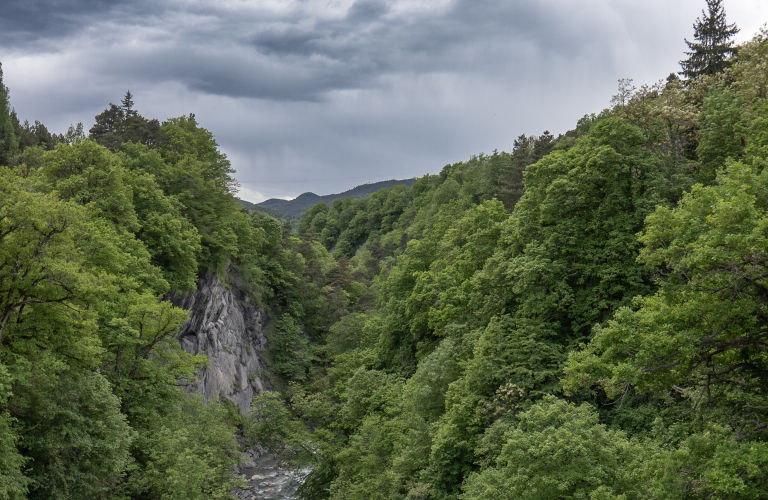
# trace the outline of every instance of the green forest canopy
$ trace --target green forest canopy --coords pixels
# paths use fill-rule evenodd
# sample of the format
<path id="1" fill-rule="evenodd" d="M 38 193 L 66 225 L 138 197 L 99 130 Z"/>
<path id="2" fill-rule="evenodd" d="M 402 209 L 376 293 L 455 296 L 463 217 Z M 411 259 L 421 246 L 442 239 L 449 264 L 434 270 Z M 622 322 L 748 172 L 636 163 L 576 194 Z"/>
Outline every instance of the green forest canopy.
<path id="1" fill-rule="evenodd" d="M 743 44 L 719 71 L 635 88 L 625 79 L 611 108 L 580 119 L 573 130 L 561 135 L 519 136 L 512 151 L 481 154 L 405 185 L 312 207 L 294 228 L 262 214 L 241 212 L 234 198 L 233 169 L 212 135 L 190 115 L 161 122 L 136 113 L 130 94 L 98 116 L 87 138 L 82 125 L 56 136 L 40 124 L 21 124 L 11 108 L 8 90 L 0 83 L 0 227 L 0 498 L 226 498 L 236 485 L 238 445 L 257 443 L 313 470 L 299 492 L 303 498 L 386 499 L 756 499 L 768 497 L 768 319 L 768 231 L 768 31 Z M 199 274 L 209 268 L 262 304 L 270 316 L 268 361 L 278 391 L 261 393 L 247 418 L 225 402 L 204 402 L 179 388 L 207 359 L 182 352 L 174 335 L 188 313 L 172 306 L 167 297 L 193 289 Z"/>
<path id="2" fill-rule="evenodd" d="M 541 498 L 671 499 L 706 498 L 768 498 L 766 291 L 768 159 L 768 33 L 763 32 L 740 48 L 725 70 L 683 81 L 677 78 L 636 89 L 625 79 L 611 109 L 581 119 L 574 130 L 560 136 L 519 137 L 512 152 L 483 155 L 445 167 L 439 175 L 417 179 L 412 189 L 393 188 L 360 200 L 345 199 L 312 207 L 297 225 L 300 239 L 318 243 L 351 272 L 346 310 L 328 330 L 306 328 L 310 340 L 303 343 L 300 328 L 279 330 L 279 339 L 303 353 L 302 358 L 275 358 L 284 380 L 284 403 L 300 426 L 286 433 L 297 460 L 307 459 L 315 468 L 301 491 L 304 498 L 472 499 Z M 300 443 L 314 443 L 313 453 L 306 454 Z M 299 438 L 295 429 L 314 429 Z"/>

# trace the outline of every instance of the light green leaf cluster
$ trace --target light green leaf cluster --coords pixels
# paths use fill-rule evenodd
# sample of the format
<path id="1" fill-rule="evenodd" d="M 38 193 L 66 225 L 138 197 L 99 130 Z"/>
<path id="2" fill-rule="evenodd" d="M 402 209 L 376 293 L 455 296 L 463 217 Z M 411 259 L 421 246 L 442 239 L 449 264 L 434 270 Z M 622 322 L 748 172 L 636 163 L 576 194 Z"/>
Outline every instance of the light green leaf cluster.
<path id="1" fill-rule="evenodd" d="M 503 435 L 504 444 L 495 467 L 470 475 L 466 481 L 462 498 L 467 500 L 546 499 L 628 499 L 641 498 L 642 487 L 641 466 L 646 451 L 640 443 L 628 441 L 622 432 L 608 429 L 598 422 L 598 416 L 588 404 L 577 406 L 548 396 L 527 411 L 520 414 L 518 427 Z"/>

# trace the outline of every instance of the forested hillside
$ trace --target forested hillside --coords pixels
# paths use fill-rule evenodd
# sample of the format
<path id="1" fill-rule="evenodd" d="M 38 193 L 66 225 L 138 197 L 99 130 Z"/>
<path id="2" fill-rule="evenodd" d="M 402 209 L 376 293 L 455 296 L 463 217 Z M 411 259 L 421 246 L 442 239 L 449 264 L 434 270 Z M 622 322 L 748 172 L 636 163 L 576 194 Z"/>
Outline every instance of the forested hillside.
<path id="1" fill-rule="evenodd" d="M 610 109 L 583 118 L 568 134 L 519 137 L 512 152 L 477 156 L 417 180 L 411 189 L 397 186 L 362 199 L 314 205 L 298 224 L 298 237 L 317 255 L 328 250 L 346 272 L 331 279 L 344 290 L 336 298 L 338 322 L 311 325 L 286 314 L 280 319 L 273 365 L 284 381 L 280 398 L 263 393 L 255 431 L 264 439 L 279 435 L 297 461 L 306 460 L 314 469 L 301 491 L 303 498 L 364 499 L 660 499 L 768 499 L 768 341 L 766 264 L 768 255 L 768 32 L 764 31 L 748 43 L 721 53 L 720 65 L 709 72 L 707 58 L 699 58 L 699 73 L 638 88 L 623 79 Z"/>
<path id="2" fill-rule="evenodd" d="M 281 212 L 289 215 L 292 217 L 300 218 L 309 208 L 320 202 L 330 204 L 336 199 L 343 199 L 347 197 L 356 198 L 363 198 L 382 189 L 389 188 L 396 185 L 404 185 L 410 187 L 413 183 L 414 179 L 407 179 L 405 180 L 390 180 L 364 184 L 338 194 L 323 195 L 321 196 L 311 192 L 305 192 L 296 198 L 291 200 L 275 199 L 270 199 L 254 205 L 256 210 L 264 210 L 267 214 L 272 215 L 269 211 Z"/>
<path id="3" fill-rule="evenodd" d="M 710 0 L 679 76 L 638 88 L 623 79 L 609 109 L 582 118 L 565 134 L 519 135 L 512 151 L 480 154 L 404 185 L 310 207 L 295 227 L 237 205 L 232 165 L 193 114 L 160 121 L 139 115 L 128 92 L 120 105 L 111 104 L 86 132 L 82 124 L 56 135 L 40 123 L 21 123 L 0 80 L 0 499 L 229 499 L 240 483 L 236 468 L 243 446 L 258 445 L 312 471 L 298 493 L 304 499 L 649 499 L 768 499 L 768 38 L 768 29 L 738 48 L 727 41 L 735 29 L 725 24 L 719 0 Z M 263 309 L 267 317 L 268 365 L 276 391 L 262 391 L 245 416 L 227 400 L 204 400 L 183 390 L 208 359 L 183 352 L 175 335 L 188 316 L 168 300 L 193 290 L 209 270 Z"/>
<path id="4" fill-rule="evenodd" d="M 281 211 L 275 210 L 269 208 L 261 207 L 253 203 L 237 198 L 238 203 L 242 205 L 246 210 L 250 211 L 257 210 L 278 220 L 282 221 L 297 222 L 298 218 Z"/>

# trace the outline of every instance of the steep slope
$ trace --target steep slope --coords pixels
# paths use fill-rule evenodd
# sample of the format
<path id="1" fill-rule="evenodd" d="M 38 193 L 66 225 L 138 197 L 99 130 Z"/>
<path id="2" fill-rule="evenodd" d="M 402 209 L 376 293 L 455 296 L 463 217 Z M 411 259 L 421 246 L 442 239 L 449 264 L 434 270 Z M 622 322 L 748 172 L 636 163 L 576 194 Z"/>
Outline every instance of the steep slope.
<path id="1" fill-rule="evenodd" d="M 267 317 L 249 298 L 234 288 L 226 288 L 216 274 L 209 271 L 199 280 L 197 290 L 175 298 L 173 304 L 190 312 L 190 316 L 177 335 L 183 349 L 193 355 L 206 354 L 210 366 L 198 369 L 198 381 L 186 387 L 186 391 L 200 394 L 207 400 L 223 397 L 235 403 L 243 413 L 247 414 L 253 396 L 265 388 L 262 351 L 267 347 L 264 333 Z"/>

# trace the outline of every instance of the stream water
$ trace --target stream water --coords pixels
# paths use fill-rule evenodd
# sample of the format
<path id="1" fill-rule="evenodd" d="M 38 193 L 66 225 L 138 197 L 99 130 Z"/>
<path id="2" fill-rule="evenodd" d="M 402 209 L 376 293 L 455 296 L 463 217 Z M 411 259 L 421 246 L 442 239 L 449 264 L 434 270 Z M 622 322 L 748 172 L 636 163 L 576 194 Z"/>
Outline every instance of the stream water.
<path id="1" fill-rule="evenodd" d="M 251 460 L 244 461 L 239 468 L 241 478 L 245 480 L 247 488 L 234 492 L 236 497 L 242 500 L 290 500 L 294 498 L 294 493 L 303 480 L 310 471 L 309 469 L 299 470 L 290 467 L 269 455 L 255 457 Z"/>

